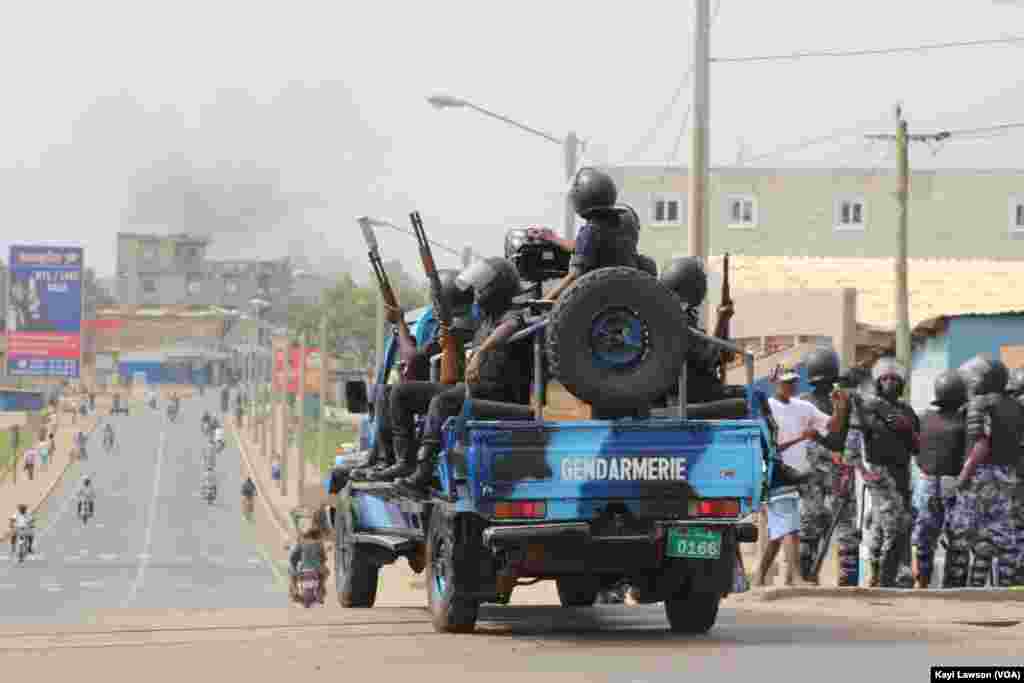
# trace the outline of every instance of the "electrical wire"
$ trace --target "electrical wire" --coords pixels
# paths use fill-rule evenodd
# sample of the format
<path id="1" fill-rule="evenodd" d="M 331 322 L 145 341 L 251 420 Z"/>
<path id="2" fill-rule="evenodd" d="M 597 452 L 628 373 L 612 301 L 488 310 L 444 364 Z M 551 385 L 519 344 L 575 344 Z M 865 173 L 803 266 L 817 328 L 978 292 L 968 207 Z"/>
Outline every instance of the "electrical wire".
<path id="1" fill-rule="evenodd" d="M 428 243 L 444 251 L 461 258 L 463 253 L 454 249 L 444 244 L 428 238 Z M 413 237 L 416 237 L 415 233 L 410 230 L 406 230 L 390 223 L 381 221 L 374 224 L 376 226 L 386 227 Z"/>
<path id="2" fill-rule="evenodd" d="M 1024 128 L 1024 122 L 1017 123 L 1003 124 L 992 126 L 970 129 L 943 131 L 950 137 L 971 137 L 975 135 L 982 134 L 997 133 L 1018 128 Z"/>
<path id="3" fill-rule="evenodd" d="M 777 55 L 730 57 L 713 57 L 710 61 L 714 63 L 737 63 L 767 61 L 780 61 L 819 57 L 841 57 L 872 56 L 903 53 L 919 52 L 936 49 L 1017 43 L 1024 43 L 1024 36 L 1014 36 L 1005 38 L 928 44 L 915 46 L 845 51 L 827 51 L 815 52 L 811 51 Z"/>
<path id="4" fill-rule="evenodd" d="M 863 122 L 855 127 L 837 130 L 825 135 L 807 139 L 802 141 L 777 148 L 770 152 L 744 158 L 744 165 L 777 156 L 798 152 L 816 145 L 837 141 L 843 138 L 861 134 L 879 125 L 879 120 L 868 122 Z"/>

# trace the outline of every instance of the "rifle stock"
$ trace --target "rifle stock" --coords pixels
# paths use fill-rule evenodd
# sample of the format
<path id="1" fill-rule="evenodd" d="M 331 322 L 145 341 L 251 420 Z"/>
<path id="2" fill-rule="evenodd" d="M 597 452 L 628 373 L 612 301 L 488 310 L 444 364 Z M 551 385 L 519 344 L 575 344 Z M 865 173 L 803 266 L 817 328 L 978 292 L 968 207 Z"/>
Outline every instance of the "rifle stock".
<path id="1" fill-rule="evenodd" d="M 458 383 L 463 373 L 464 355 L 462 345 L 455 336 L 450 333 L 452 322 L 451 312 L 443 298 L 440 280 L 429 243 L 419 213 L 415 211 L 410 214 L 410 219 L 418 244 L 422 264 L 430 286 L 432 302 L 439 329 L 438 339 L 442 350 L 440 373 L 440 383 L 449 385 Z"/>

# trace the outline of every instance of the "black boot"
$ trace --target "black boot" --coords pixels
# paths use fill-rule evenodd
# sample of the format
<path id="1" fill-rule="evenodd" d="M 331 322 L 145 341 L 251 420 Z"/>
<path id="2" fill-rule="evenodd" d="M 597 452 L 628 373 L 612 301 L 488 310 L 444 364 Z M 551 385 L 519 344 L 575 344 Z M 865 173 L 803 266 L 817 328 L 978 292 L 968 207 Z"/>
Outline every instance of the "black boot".
<path id="1" fill-rule="evenodd" d="M 772 488 L 783 486 L 798 486 L 810 480 L 814 473 L 812 470 L 801 474 L 799 471 L 780 460 L 776 460 L 774 463 L 771 485 Z"/>
<path id="2" fill-rule="evenodd" d="M 435 460 L 439 450 L 439 444 L 433 443 L 424 443 L 417 455 L 415 471 L 409 476 L 395 481 L 397 487 L 416 494 L 426 494 L 431 486 L 433 479 Z"/>
<path id="3" fill-rule="evenodd" d="M 370 453 L 369 457 L 363 466 L 353 469 L 350 473 L 349 478 L 353 481 L 368 481 L 371 473 L 376 470 L 380 469 L 384 444 L 378 439 Z"/>
<path id="4" fill-rule="evenodd" d="M 370 474 L 370 481 L 391 481 L 409 475 L 416 469 L 416 458 L 415 443 L 412 439 L 405 436 L 396 434 L 394 438 L 394 451 L 397 461 L 392 465 L 384 469 L 375 471 Z"/>

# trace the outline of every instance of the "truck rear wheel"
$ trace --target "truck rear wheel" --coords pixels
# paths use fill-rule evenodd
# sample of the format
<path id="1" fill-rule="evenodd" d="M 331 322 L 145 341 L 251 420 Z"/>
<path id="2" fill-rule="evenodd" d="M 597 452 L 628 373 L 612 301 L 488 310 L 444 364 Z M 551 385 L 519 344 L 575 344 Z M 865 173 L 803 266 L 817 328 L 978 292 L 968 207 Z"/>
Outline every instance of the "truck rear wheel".
<path id="1" fill-rule="evenodd" d="M 469 633 L 474 631 L 479 609 L 479 601 L 462 597 L 457 593 L 456 566 L 455 557 L 459 554 L 456 546 L 460 542 L 455 531 L 455 520 L 453 515 L 442 509 L 435 509 L 430 516 L 427 545 L 426 585 L 428 593 L 428 602 L 434 628 L 437 632 L 450 633 Z"/>
<path id="2" fill-rule="evenodd" d="M 596 578 L 590 579 L 583 577 L 560 577 L 556 579 L 556 584 L 560 602 L 563 607 L 589 607 L 594 605 L 599 591 L 599 583 Z"/>
<path id="3" fill-rule="evenodd" d="M 697 592 L 685 589 L 665 602 L 665 612 L 672 632 L 690 634 L 705 634 L 713 627 L 716 621 L 722 595 L 715 593 Z"/>
<path id="4" fill-rule="evenodd" d="M 347 608 L 372 608 L 375 602 L 378 584 L 379 566 L 369 560 L 354 542 L 351 532 L 351 513 L 346 507 L 347 500 L 343 500 L 336 512 L 337 533 L 335 547 L 335 576 L 338 601 L 341 606 Z"/>

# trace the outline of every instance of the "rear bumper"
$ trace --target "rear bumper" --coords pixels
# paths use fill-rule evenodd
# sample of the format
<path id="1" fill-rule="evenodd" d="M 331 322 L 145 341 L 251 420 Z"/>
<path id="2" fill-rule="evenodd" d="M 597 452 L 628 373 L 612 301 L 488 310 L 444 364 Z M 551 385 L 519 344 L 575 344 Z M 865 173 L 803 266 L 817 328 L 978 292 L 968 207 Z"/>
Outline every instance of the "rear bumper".
<path id="1" fill-rule="evenodd" d="M 593 536 L 591 524 L 586 522 L 551 523 L 543 524 L 524 524 L 487 527 L 483 533 L 484 545 L 490 546 L 512 544 L 566 537 L 578 539 L 593 543 L 654 543 L 663 537 L 665 529 L 674 526 L 723 526 L 735 528 L 737 543 L 752 543 L 758 540 L 758 528 L 750 523 L 739 523 L 734 520 L 689 520 L 685 521 L 656 522 L 651 532 L 644 534 L 608 536 Z"/>

